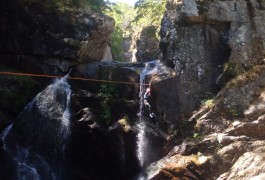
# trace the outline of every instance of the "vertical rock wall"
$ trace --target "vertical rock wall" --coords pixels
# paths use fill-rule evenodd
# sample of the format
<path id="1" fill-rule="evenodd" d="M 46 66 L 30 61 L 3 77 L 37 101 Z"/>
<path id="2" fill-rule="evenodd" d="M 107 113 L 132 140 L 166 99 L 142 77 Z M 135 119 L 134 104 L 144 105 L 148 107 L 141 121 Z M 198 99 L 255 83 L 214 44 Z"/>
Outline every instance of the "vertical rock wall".
<path id="1" fill-rule="evenodd" d="M 248 69 L 254 65 L 264 63 L 264 48 L 265 44 L 264 39 L 264 3 L 260 1 L 202 1 L 168 0 L 166 11 L 162 22 L 160 34 L 161 38 L 160 47 L 162 54 L 162 59 L 168 67 L 171 67 L 175 72 L 175 82 L 174 87 L 168 88 L 167 91 L 177 89 L 178 103 L 178 108 L 179 114 L 189 114 L 198 107 L 199 107 L 202 101 L 210 98 L 219 91 L 226 81 L 224 76 L 229 76 L 229 72 L 225 71 L 225 75 L 223 73 L 225 69 L 233 64 L 233 71 L 239 73 Z M 163 90 L 162 86 L 157 92 L 158 97 Z"/>
<path id="2" fill-rule="evenodd" d="M 146 26 L 142 31 L 139 38 L 136 42 L 137 52 L 136 54 L 137 62 L 145 62 L 155 60 L 157 60 L 159 55 L 158 38 L 157 40 L 156 33 L 157 27 L 153 26 Z"/>
<path id="3" fill-rule="evenodd" d="M 264 97 L 265 77 L 265 36 L 265 0 L 259 0 L 205 0 L 199 1 L 169 0 L 166 11 L 161 32 L 162 40 L 160 44 L 164 62 L 174 70 L 176 77 L 171 71 L 171 76 L 167 77 L 162 73 L 153 78 L 153 87 L 159 86 L 159 90 L 155 88 L 157 97 L 166 101 L 178 101 L 178 103 L 166 104 L 165 110 L 177 106 L 183 112 L 189 113 L 196 108 L 195 102 L 203 98 L 206 92 L 214 92 L 215 80 L 221 91 L 201 107 L 189 120 L 198 123 L 188 132 L 181 126 L 180 130 L 185 131 L 179 139 L 171 139 L 175 146 L 170 153 L 156 164 L 157 168 L 155 173 L 150 175 L 152 180 L 185 179 L 216 179 L 220 180 L 229 179 L 247 180 L 252 179 L 264 179 L 265 168 L 264 164 L 265 156 L 264 150 L 265 138 L 264 130 L 265 114 L 264 107 L 265 101 Z M 169 84 L 167 79 L 175 79 L 175 83 Z M 179 123 L 180 118 L 175 116 L 175 123 Z M 170 98 L 164 93 L 175 95 Z M 174 120 L 170 118 L 164 120 Z M 189 124 L 185 121 L 184 125 Z"/>

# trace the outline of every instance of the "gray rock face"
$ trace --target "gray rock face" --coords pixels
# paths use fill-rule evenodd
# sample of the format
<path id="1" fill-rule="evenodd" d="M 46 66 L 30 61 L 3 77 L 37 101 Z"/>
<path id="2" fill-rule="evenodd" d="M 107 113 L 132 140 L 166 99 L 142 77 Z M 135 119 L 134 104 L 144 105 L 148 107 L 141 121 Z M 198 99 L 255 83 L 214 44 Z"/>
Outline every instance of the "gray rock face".
<path id="1" fill-rule="evenodd" d="M 79 51 L 79 57 L 78 61 L 81 63 L 93 62 L 94 61 L 99 61 L 103 59 L 107 46 L 108 48 L 109 38 L 110 34 L 114 31 L 114 20 L 111 18 L 106 16 L 102 16 L 99 18 L 100 22 L 99 27 L 95 30 L 91 32 L 91 35 L 89 39 L 81 45 L 81 47 Z"/>
<path id="2" fill-rule="evenodd" d="M 183 11 L 185 15 L 188 16 L 198 16 L 198 10 L 196 5 L 196 1 L 194 0 L 183 0 L 182 13 Z"/>
<path id="3" fill-rule="evenodd" d="M 169 87 L 165 86 L 169 92 L 177 92 L 178 104 L 183 112 L 192 110 L 197 107 L 193 103 L 201 99 L 204 91 L 213 92 L 210 87 L 215 85 L 214 79 L 221 73 L 218 79 L 218 83 L 222 82 L 224 86 L 210 104 L 204 106 L 191 117 L 190 121 L 197 122 L 193 136 L 190 141 L 184 138 L 185 143 L 190 144 L 190 153 L 182 155 L 181 146 L 176 146 L 167 157 L 157 162 L 156 173 L 149 179 L 172 179 L 176 178 L 199 179 L 216 179 L 220 180 L 229 179 L 263 179 L 265 170 L 264 161 L 265 157 L 264 150 L 264 130 L 265 104 L 264 93 L 265 81 L 264 77 L 265 69 L 264 63 L 265 53 L 264 22 L 265 8 L 265 2 L 252 0 L 240 1 L 203 1 L 195 1 L 198 9 L 198 16 L 188 16 L 184 7 L 185 1 L 168 1 L 167 11 L 164 19 L 161 33 L 162 37 L 161 48 L 163 52 L 163 60 L 175 70 L 177 82 Z M 225 81 L 224 78 L 232 74 L 237 77 Z M 168 107 L 162 107 L 165 109 L 176 106 L 167 103 Z M 164 78 L 160 83 L 168 84 Z M 222 66 L 227 61 L 226 68 Z M 214 59 L 218 57 L 218 62 Z M 166 95 L 164 99 L 169 99 Z"/>
<path id="4" fill-rule="evenodd" d="M 159 53 L 159 46 L 158 40 L 156 36 L 156 33 L 157 27 L 153 26 L 149 26 L 143 29 L 139 38 L 136 42 L 137 52 L 136 54 L 137 62 L 145 62 L 154 60 L 158 59 Z"/>
<path id="5" fill-rule="evenodd" d="M 221 90 L 221 91 L 215 99 L 213 108 L 198 119 L 197 123 L 197 127 L 200 131 L 204 133 L 215 132 L 222 132 L 231 125 L 232 121 L 236 121 L 240 119 L 244 119 L 247 121 L 252 121 L 256 120 L 261 117 L 264 113 L 264 89 L 265 81 L 264 77 L 265 69 L 264 65 L 260 66 L 256 66 L 248 72 L 238 76 L 228 83 L 226 87 Z M 256 134 L 252 136 L 260 136 L 259 135 L 264 136 L 259 129 L 261 127 L 255 127 L 252 131 L 254 132 L 249 131 L 249 134 Z M 245 133 L 247 133 L 246 128 L 251 129 L 252 123 L 243 125 Z M 240 129 L 242 129 L 240 123 L 236 130 L 238 135 L 242 134 Z"/>
<path id="6" fill-rule="evenodd" d="M 237 70 L 242 71 L 247 69 L 251 66 L 264 63 L 264 54 L 265 56 L 264 47 L 265 30 L 264 25 L 264 2 L 258 1 L 242 1 L 238 2 L 228 1 L 221 1 L 219 2 L 214 2 L 210 4 L 208 12 L 206 18 L 210 20 L 215 20 L 222 21 L 231 22 L 231 26 L 229 32 L 229 45 L 232 50 L 231 53 L 230 61 L 237 64 Z"/>
<path id="7" fill-rule="evenodd" d="M 228 39 L 230 24 L 226 22 L 212 24 L 203 22 L 202 17 L 198 15 L 195 1 L 183 1 L 183 3 L 177 2 L 176 3 L 168 2 L 167 9 L 162 22 L 160 47 L 163 55 L 162 59 L 167 62 L 168 66 L 174 68 L 177 76 L 177 81 L 176 85 L 178 90 L 179 100 L 179 112 L 187 114 L 199 106 L 202 100 L 207 98 L 208 95 L 214 93 L 217 89 L 215 82 L 218 77 L 222 72 L 224 62 L 227 61 L 230 54 L 230 49 L 228 45 Z"/>
<path id="8" fill-rule="evenodd" d="M 180 112 L 179 112 L 181 108 L 180 105 L 179 101 L 180 97 L 178 95 L 177 82 L 178 84 L 174 71 L 170 68 L 161 63 L 157 66 L 157 69 L 158 73 L 152 77 L 151 86 L 153 93 L 152 91 L 152 96 L 154 100 L 155 108 L 158 114 L 159 119 L 162 119 L 166 121 L 170 122 L 170 124 L 177 124 L 177 118 Z"/>
<path id="9" fill-rule="evenodd" d="M 164 17 L 162 21 L 160 48 L 162 52 L 162 60 L 166 62 L 168 66 L 175 70 L 177 77 L 177 83 L 172 86 L 177 86 L 179 99 L 180 113 L 186 114 L 191 112 L 199 106 L 202 100 L 208 99 L 210 94 L 215 94 L 218 90 L 224 84 L 229 73 L 224 74 L 218 79 L 225 69 L 225 63 L 234 64 L 234 71 L 241 72 L 249 68 L 255 64 L 263 64 L 265 55 L 264 52 L 265 47 L 264 38 L 264 22 L 262 19 L 264 16 L 264 2 L 258 1 L 242 1 L 238 2 L 230 1 L 172 1 L 167 1 L 167 9 Z M 216 84 L 217 79 L 219 87 Z M 177 87 L 170 87 L 174 89 Z"/>

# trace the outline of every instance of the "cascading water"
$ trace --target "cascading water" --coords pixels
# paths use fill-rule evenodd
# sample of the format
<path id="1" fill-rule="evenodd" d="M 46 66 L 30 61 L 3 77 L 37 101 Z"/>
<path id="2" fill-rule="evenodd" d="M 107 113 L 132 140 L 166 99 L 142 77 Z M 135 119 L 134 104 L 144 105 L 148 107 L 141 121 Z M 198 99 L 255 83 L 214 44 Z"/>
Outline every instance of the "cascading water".
<path id="1" fill-rule="evenodd" d="M 155 131 L 152 130 L 152 124 L 147 122 L 145 119 L 144 112 L 144 95 L 146 87 L 145 80 L 146 76 L 152 74 L 156 72 L 156 65 L 159 61 L 152 61 L 145 64 L 145 67 L 142 71 L 140 75 L 140 90 L 139 94 L 140 102 L 140 109 L 138 114 L 139 118 L 139 122 L 137 125 L 138 130 L 137 139 L 137 154 L 139 162 L 141 167 L 146 167 L 150 161 L 150 152 L 149 150 L 150 144 L 147 133 L 150 132 L 156 135 Z"/>
<path id="2" fill-rule="evenodd" d="M 145 68 L 142 71 L 140 75 L 140 91 L 139 95 L 140 99 L 140 111 L 138 114 L 139 118 L 139 122 L 137 125 L 138 132 L 137 137 L 137 154 L 138 158 L 142 171 L 136 178 L 138 180 L 147 180 L 152 172 L 156 171 L 156 167 L 152 163 L 161 158 L 161 152 L 162 148 L 167 136 L 163 131 L 161 131 L 154 121 L 154 117 L 153 119 L 149 108 L 145 108 L 144 101 L 144 95 L 146 87 L 146 83 L 145 82 L 146 76 L 151 75 L 155 73 L 162 73 L 161 64 L 157 61 L 153 61 L 145 64 Z"/>
<path id="3" fill-rule="evenodd" d="M 47 180 L 45 179 L 57 180 L 64 179 L 66 170 L 65 164 L 67 140 L 70 134 L 70 101 L 71 91 L 70 86 L 67 82 L 67 75 L 64 78 L 58 79 L 35 97 L 25 108 L 23 112 L 21 112 L 17 119 L 2 133 L 1 138 L 4 143 L 4 149 L 13 159 L 16 164 L 16 179 L 23 180 L 33 179 L 36 180 Z"/>

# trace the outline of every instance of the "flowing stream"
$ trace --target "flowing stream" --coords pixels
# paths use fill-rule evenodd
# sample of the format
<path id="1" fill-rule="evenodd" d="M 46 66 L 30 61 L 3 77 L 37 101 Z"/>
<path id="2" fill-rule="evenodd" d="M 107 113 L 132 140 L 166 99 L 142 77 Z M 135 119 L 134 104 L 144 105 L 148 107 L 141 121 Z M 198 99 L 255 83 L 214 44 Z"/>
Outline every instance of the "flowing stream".
<path id="1" fill-rule="evenodd" d="M 13 159 L 16 164 L 15 171 L 17 180 L 56 180 L 65 179 L 65 173 L 67 170 L 65 164 L 66 158 L 67 140 L 70 135 L 70 101 L 71 91 L 70 86 L 67 82 L 67 76 L 63 77 L 65 78 L 57 79 L 50 85 L 33 99 L 18 116 L 14 122 L 14 123 L 7 127 L 4 132 L 0 136 L 4 144 L 4 149 Z"/>

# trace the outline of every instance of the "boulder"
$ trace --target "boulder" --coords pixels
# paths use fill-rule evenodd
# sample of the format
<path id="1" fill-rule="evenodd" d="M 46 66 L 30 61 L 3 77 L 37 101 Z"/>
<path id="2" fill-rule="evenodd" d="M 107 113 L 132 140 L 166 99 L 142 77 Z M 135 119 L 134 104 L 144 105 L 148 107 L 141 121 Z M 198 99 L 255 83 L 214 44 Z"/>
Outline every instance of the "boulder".
<path id="1" fill-rule="evenodd" d="M 159 54 L 159 45 L 158 40 L 156 36 L 157 27 L 153 26 L 147 26 L 142 30 L 139 38 L 136 42 L 136 46 L 137 50 L 136 54 L 137 62 L 146 62 L 158 59 Z"/>
<path id="2" fill-rule="evenodd" d="M 174 72 L 171 68 L 169 68 L 162 63 L 157 64 L 157 72 L 152 76 L 151 81 L 151 88 L 153 104 L 154 104 L 153 107 L 155 110 L 159 119 L 162 119 L 172 124 L 177 124 L 177 118 L 181 110 L 181 108 L 179 105 L 179 99 L 178 92 L 177 79 Z"/>

